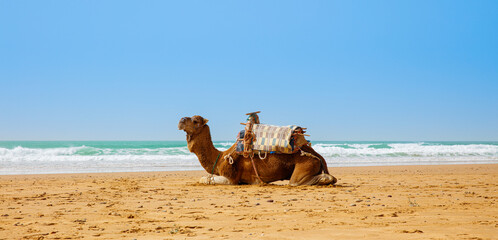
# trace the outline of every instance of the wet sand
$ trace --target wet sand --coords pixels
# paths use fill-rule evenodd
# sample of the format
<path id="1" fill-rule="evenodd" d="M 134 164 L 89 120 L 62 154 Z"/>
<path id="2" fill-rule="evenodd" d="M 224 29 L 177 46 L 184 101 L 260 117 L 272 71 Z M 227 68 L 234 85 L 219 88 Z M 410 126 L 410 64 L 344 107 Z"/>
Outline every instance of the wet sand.
<path id="1" fill-rule="evenodd" d="M 197 183 L 201 176 L 205 176 L 206 172 L 167 172 L 35 175 L 0 176 L 0 239 L 241 239 L 486 239 L 498 239 L 498 164 L 485 165 L 392 166 L 380 167 L 353 167 L 331 168 L 330 172 L 340 180 L 336 186 L 313 186 L 293 187 L 278 185 L 286 182 L 260 186 L 223 186 L 201 185 Z"/>

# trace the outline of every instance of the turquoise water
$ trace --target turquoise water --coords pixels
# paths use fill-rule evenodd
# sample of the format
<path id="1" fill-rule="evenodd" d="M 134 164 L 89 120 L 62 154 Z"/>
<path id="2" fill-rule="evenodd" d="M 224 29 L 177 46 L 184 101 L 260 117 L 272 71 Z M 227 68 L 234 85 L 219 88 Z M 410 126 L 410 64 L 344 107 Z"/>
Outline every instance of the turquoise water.
<path id="1" fill-rule="evenodd" d="M 164 171 L 202 170 L 196 156 L 188 152 L 186 141 L 0 141 L 0 175 L 13 174 L 64 173 L 107 172 Z M 330 167 L 338 166 L 407 165 L 492 163 L 498 163 L 498 142 L 393 142 L 371 141 L 346 142 L 336 141 L 313 141 L 313 148 L 324 157 Z M 215 147 L 224 151 L 232 145 L 234 141 L 215 141 Z"/>

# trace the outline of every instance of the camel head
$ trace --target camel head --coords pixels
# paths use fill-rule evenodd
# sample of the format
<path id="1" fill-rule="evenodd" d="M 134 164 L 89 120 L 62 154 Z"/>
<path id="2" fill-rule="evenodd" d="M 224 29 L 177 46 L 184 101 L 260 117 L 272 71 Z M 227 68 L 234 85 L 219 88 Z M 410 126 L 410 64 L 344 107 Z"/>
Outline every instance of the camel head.
<path id="1" fill-rule="evenodd" d="M 201 131 L 206 125 L 208 121 L 208 119 L 204 119 L 203 117 L 196 115 L 192 116 L 194 117 L 183 117 L 180 121 L 178 125 L 179 130 L 184 130 L 187 134 L 187 139 L 188 141 L 191 136 L 194 136 L 201 132 Z"/>

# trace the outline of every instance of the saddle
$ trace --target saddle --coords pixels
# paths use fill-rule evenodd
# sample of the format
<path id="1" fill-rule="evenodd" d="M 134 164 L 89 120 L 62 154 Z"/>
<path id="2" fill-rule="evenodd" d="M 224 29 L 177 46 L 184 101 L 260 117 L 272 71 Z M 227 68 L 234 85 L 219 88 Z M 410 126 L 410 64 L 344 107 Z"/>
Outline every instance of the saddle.
<path id="1" fill-rule="evenodd" d="M 306 129 L 295 125 L 285 126 L 276 126 L 261 124 L 259 120 L 258 112 L 247 113 L 248 117 L 246 123 L 240 123 L 246 127 L 237 134 L 236 148 L 234 149 L 224 157 L 230 164 L 234 164 L 240 154 L 247 158 L 250 157 L 252 166 L 255 173 L 260 182 L 264 183 L 257 170 L 256 165 L 253 159 L 256 152 L 258 154 L 260 159 L 262 160 L 266 158 L 268 154 L 293 154 L 301 150 L 301 156 L 306 156 L 315 158 L 321 161 L 321 159 L 311 153 L 304 151 L 300 148 L 306 145 L 311 147 L 311 143 L 304 138 L 309 135 L 305 134 Z M 263 158 L 260 153 L 265 153 Z"/>
<path id="2" fill-rule="evenodd" d="M 310 144 L 303 136 L 310 136 L 305 134 L 305 128 L 293 125 L 287 126 L 277 126 L 262 124 L 259 123 L 259 118 L 256 114 L 260 112 L 255 112 L 251 113 L 248 113 L 249 116 L 246 123 L 240 123 L 247 126 L 237 134 L 237 140 L 236 153 L 244 155 L 244 157 L 252 156 L 256 153 L 261 156 L 261 153 L 268 154 L 280 153 L 283 154 L 292 154 L 297 152 L 304 145 Z"/>

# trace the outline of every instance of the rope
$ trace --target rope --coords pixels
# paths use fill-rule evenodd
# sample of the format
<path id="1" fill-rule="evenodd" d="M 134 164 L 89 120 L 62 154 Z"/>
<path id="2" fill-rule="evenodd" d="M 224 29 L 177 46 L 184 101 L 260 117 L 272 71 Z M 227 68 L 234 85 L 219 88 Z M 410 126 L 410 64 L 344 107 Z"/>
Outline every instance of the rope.
<path id="1" fill-rule="evenodd" d="M 310 153 L 306 152 L 304 152 L 304 151 L 300 149 L 301 151 L 301 156 L 306 156 L 310 157 L 315 158 L 321 161 L 322 160 L 318 157 Z"/>
<path id="2" fill-rule="evenodd" d="M 212 172 L 209 177 L 208 184 L 210 184 L 214 183 L 214 171 L 217 164 L 219 158 L 221 154 L 221 151 L 218 155 L 212 170 Z"/>
<path id="3" fill-rule="evenodd" d="M 322 159 L 321 159 L 318 157 L 310 153 L 306 152 L 301 149 L 299 149 L 301 152 L 301 156 L 306 156 L 318 159 L 321 165 L 322 171 L 322 173 L 326 171 L 324 170 L 325 168 L 323 164 Z"/>
<path id="4" fill-rule="evenodd" d="M 265 156 L 266 157 L 262 158 L 260 153 L 262 152 L 260 150 L 258 153 L 260 159 L 262 160 L 266 159 L 267 155 L 267 153 L 265 150 Z"/>
<path id="5" fill-rule="evenodd" d="M 228 155 L 224 156 L 225 161 L 227 161 L 228 158 L 229 165 L 230 164 L 232 165 L 234 162 L 234 160 L 231 155 L 235 152 L 236 149 L 234 148 Z"/>
<path id="6" fill-rule="evenodd" d="M 213 176 L 215 168 L 218 160 L 221 154 L 221 151 L 218 155 L 212 170 L 211 176 L 212 174 Z"/>
<path id="7" fill-rule="evenodd" d="M 257 177 L 261 182 L 261 183 L 265 183 L 260 177 L 256 168 L 253 158 L 254 155 L 250 155 L 252 156 L 250 157 L 252 165 Z"/>

